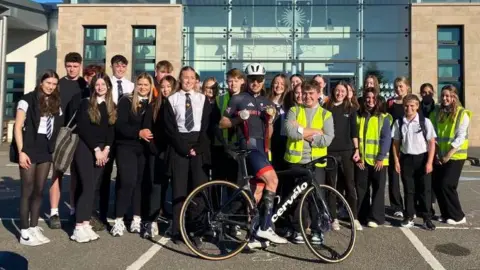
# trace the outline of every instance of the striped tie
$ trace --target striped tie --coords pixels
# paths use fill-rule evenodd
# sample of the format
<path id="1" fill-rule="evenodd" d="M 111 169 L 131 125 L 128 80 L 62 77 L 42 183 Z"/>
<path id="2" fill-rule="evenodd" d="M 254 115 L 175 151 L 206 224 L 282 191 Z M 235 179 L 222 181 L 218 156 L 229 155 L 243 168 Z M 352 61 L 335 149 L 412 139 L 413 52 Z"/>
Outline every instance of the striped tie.
<path id="1" fill-rule="evenodd" d="M 186 93 L 185 108 L 185 128 L 189 131 L 191 131 L 193 129 L 194 125 L 193 113 L 192 104 L 189 93 Z"/>
<path id="2" fill-rule="evenodd" d="M 53 117 L 49 116 L 47 120 L 47 131 L 46 135 L 49 140 L 51 139 L 53 132 Z"/>

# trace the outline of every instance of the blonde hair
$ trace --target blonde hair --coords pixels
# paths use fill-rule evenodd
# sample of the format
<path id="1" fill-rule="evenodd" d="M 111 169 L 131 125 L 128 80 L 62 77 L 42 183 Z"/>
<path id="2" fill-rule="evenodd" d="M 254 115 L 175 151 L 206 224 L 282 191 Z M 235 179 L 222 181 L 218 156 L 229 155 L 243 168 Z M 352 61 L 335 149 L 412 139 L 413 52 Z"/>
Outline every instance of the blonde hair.
<path id="1" fill-rule="evenodd" d="M 412 90 L 410 85 L 410 81 L 404 76 L 399 76 L 401 77 L 397 77 L 394 81 L 394 83 L 395 87 L 398 83 L 403 83 L 408 87 L 407 94 L 412 94 Z"/>
<path id="2" fill-rule="evenodd" d="M 138 114 L 138 109 L 141 107 L 139 95 L 137 88 L 137 84 L 141 79 L 145 79 L 149 82 L 150 86 L 150 88 L 148 98 L 148 102 L 149 104 L 152 100 L 153 94 L 154 81 L 152 77 L 149 73 L 143 72 L 136 77 L 135 84 L 135 89 L 129 97 L 131 101 L 131 109 L 134 114 Z"/>
<path id="3" fill-rule="evenodd" d="M 439 122 L 443 122 L 447 120 L 449 117 L 453 122 L 459 107 L 463 106 L 462 105 L 460 101 L 458 96 L 458 92 L 457 88 L 453 85 L 446 85 L 441 89 L 441 93 L 443 93 L 443 91 L 449 91 L 452 97 L 453 97 L 452 106 L 453 110 L 449 112 L 443 110 L 439 110 L 439 117 L 438 115 Z"/>
<path id="4" fill-rule="evenodd" d="M 418 104 L 416 105 L 420 105 L 420 100 L 418 96 L 414 94 L 407 94 L 403 99 L 403 104 L 407 104 L 409 102 L 414 101 Z"/>

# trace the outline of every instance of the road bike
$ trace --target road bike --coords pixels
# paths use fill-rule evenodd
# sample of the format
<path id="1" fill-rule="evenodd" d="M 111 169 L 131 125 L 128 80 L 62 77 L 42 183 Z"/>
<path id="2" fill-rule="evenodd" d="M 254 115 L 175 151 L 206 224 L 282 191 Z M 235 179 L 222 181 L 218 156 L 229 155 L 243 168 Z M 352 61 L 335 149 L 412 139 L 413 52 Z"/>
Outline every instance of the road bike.
<path id="1" fill-rule="evenodd" d="M 254 235 L 259 222 L 259 211 L 248 181 L 254 177 L 247 173 L 246 159 L 251 150 L 226 150 L 237 162 L 245 184 L 241 187 L 230 182 L 219 180 L 210 181 L 194 189 L 187 197 L 182 207 L 180 215 L 180 231 L 186 245 L 193 253 L 207 260 L 224 260 L 232 257 L 242 252 Z M 272 217 L 272 224 L 282 218 L 293 206 L 300 207 L 298 222 L 303 237 L 309 249 L 322 261 L 330 263 L 337 263 L 346 259 L 354 248 L 356 233 L 352 211 L 344 197 L 336 190 L 330 186 L 318 184 L 315 180 L 316 163 L 328 163 L 328 169 L 336 170 L 337 162 L 333 156 L 325 156 L 308 163 L 291 169 L 277 172 L 278 178 L 289 177 L 297 180 L 298 184 L 294 187 L 290 196 L 277 205 Z M 333 247 L 333 243 L 341 243 L 345 246 L 342 250 L 338 250 Z M 335 220 L 339 222 L 340 229 L 335 231 L 332 225 Z M 317 237 L 314 242 L 313 235 Z M 296 203 L 298 196 L 300 201 Z M 321 241 L 317 241 L 320 235 Z"/>

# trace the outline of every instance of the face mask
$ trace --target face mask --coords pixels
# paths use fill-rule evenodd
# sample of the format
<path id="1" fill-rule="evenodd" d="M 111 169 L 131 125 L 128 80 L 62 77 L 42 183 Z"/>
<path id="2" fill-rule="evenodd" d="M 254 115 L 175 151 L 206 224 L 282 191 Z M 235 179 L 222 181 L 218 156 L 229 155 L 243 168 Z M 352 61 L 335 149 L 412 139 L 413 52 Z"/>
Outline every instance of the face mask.
<path id="1" fill-rule="evenodd" d="M 427 104 L 431 104 L 433 101 L 433 95 L 431 94 L 429 94 L 425 96 L 422 99 L 423 103 L 429 105 Z"/>

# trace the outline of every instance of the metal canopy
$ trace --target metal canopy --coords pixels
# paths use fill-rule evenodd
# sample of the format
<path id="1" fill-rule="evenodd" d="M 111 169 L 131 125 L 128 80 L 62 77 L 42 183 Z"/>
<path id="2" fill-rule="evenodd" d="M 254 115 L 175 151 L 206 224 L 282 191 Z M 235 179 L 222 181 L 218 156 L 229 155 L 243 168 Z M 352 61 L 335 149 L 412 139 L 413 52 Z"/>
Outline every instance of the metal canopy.
<path id="1" fill-rule="evenodd" d="M 4 14 L 9 16 L 9 21 L 8 28 L 11 29 L 30 30 L 41 31 L 48 32 L 48 16 L 49 8 L 38 3 L 28 0 L 0 0 L 0 14 Z"/>

